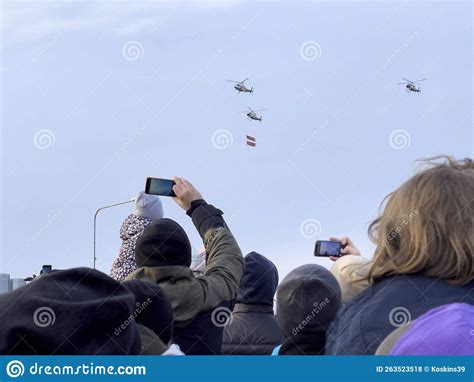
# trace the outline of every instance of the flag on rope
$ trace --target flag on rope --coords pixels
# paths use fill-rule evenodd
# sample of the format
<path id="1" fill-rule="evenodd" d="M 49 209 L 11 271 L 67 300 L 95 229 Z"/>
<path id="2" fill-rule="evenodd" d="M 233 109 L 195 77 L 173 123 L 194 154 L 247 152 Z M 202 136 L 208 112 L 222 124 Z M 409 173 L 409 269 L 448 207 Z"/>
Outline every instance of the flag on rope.
<path id="1" fill-rule="evenodd" d="M 248 135 L 246 136 L 247 140 L 247 145 L 250 146 L 255 147 L 256 145 L 256 139 L 253 137 Z"/>

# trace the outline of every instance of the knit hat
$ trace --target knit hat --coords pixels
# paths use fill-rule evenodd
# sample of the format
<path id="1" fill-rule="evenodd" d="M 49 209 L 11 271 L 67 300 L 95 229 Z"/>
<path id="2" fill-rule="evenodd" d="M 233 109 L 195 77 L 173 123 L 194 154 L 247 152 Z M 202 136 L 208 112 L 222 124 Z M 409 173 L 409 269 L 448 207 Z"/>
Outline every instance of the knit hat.
<path id="1" fill-rule="evenodd" d="M 445 305 L 431 310 L 416 319 L 408 330 L 402 334 L 389 354 L 394 355 L 474 355 L 474 306 L 462 303 L 455 303 L 453 304 Z"/>
<path id="2" fill-rule="evenodd" d="M 135 215 L 153 220 L 157 220 L 163 218 L 164 214 L 161 200 L 158 195 L 147 194 L 140 190 L 135 199 Z"/>
<path id="3" fill-rule="evenodd" d="M 240 285 L 236 300 L 237 303 L 250 304 L 257 304 L 273 306 L 273 300 L 278 284 L 278 271 L 275 265 L 268 259 L 262 255 L 256 252 L 252 252 L 245 256 L 244 272 L 240 282 Z"/>
<path id="4" fill-rule="evenodd" d="M 364 279 L 368 274 L 371 265 L 370 261 L 359 256 L 353 255 L 344 255 L 336 260 L 331 268 L 331 272 L 336 278 L 340 285 L 342 297 L 342 302 L 345 303 L 367 288 L 369 285 L 369 280 Z"/>
<path id="5" fill-rule="evenodd" d="M 171 219 L 164 218 L 156 221 L 149 225 L 138 238 L 136 245 L 135 256 L 137 267 L 181 266 L 186 267 L 190 267 L 191 263 L 191 254 L 192 252 L 190 243 L 186 233 L 180 225 Z"/>
<path id="6" fill-rule="evenodd" d="M 99 271 L 87 268 L 76 268 L 44 274 L 25 286 L 8 293 L 0 295 L 0 354 L 81 355 L 126 355 L 139 353 L 141 343 L 135 322 L 142 322 L 149 325 L 158 334 L 163 331 L 159 325 L 155 326 L 153 320 L 159 321 L 168 319 L 170 324 L 170 302 L 157 285 L 143 281 L 135 282 L 130 288 L 116 281 Z M 145 296 L 151 300 L 145 309 L 139 309 Z M 140 293 L 134 294 L 139 289 Z"/>
<path id="7" fill-rule="evenodd" d="M 277 317 L 279 325 L 286 337 L 294 336 L 301 332 L 324 331 L 334 319 L 341 305 L 341 295 L 340 288 L 336 279 L 326 268 L 316 264 L 308 264 L 296 268 L 286 276 L 278 288 L 277 293 Z"/>

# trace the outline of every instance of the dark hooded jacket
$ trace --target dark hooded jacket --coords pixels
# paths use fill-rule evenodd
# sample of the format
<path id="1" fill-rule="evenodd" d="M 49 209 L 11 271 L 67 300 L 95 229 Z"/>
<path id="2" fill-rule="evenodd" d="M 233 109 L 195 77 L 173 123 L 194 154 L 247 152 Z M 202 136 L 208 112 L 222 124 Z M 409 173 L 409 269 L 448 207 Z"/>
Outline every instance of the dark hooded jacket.
<path id="1" fill-rule="evenodd" d="M 459 302 L 474 305 L 474 282 L 461 286 L 451 285 L 443 280 L 418 274 L 405 275 L 401 274 L 388 277 L 376 282 L 347 303 L 340 311 L 328 331 L 328 339 L 326 354 L 333 355 L 370 355 L 375 354 L 377 348 L 388 335 L 397 328 L 407 324 L 432 309 L 444 305 Z"/>
<path id="2" fill-rule="evenodd" d="M 244 272 L 230 323 L 225 327 L 222 348 L 222 354 L 241 355 L 270 355 L 274 347 L 282 343 L 283 337 L 273 312 L 273 300 L 278 284 L 278 271 L 274 264 L 263 256 L 255 252 L 251 252 L 245 258 Z"/>
<path id="3" fill-rule="evenodd" d="M 324 355 L 327 329 L 336 316 L 341 304 L 341 293 L 339 285 L 335 277 L 324 267 L 314 264 L 299 266 L 288 274 L 277 289 L 277 319 L 285 337 L 284 341 L 279 351 L 279 355 Z"/>
<path id="4" fill-rule="evenodd" d="M 174 317 L 174 331 L 173 342 L 179 345 L 182 351 L 188 355 L 220 354 L 224 323 L 228 320 L 243 270 L 243 258 L 238 245 L 222 217 L 223 212 L 202 200 L 193 202 L 187 214 L 191 216 L 194 223 L 203 240 L 208 256 L 204 275 L 196 277 L 189 267 L 191 263 L 191 247 L 184 231 L 177 223 L 169 219 L 160 219 L 147 227 L 137 241 L 136 252 L 137 270 L 126 279 L 146 279 L 158 284 L 170 298 Z"/>
<path id="5" fill-rule="evenodd" d="M 170 301 L 158 285 L 138 280 L 121 284 L 99 271 L 87 268 L 75 268 L 70 270 L 55 271 L 41 276 L 25 286 L 0 296 L 0 354 L 47 355 L 122 355 L 139 354 L 142 350 L 138 327 L 140 325 L 147 328 L 165 344 L 170 342 L 172 335 L 172 314 Z"/>

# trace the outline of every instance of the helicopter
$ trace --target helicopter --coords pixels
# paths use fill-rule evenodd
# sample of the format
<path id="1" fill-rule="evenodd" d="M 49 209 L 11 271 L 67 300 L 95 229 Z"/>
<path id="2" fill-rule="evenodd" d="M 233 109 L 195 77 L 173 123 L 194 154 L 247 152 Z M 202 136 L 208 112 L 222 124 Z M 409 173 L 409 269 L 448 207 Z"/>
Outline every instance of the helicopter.
<path id="1" fill-rule="evenodd" d="M 250 120 L 255 120 L 261 122 L 262 120 L 262 116 L 257 116 L 257 114 L 255 113 L 259 112 L 267 110 L 267 109 L 254 110 L 249 107 L 248 106 L 249 111 L 243 111 L 240 113 L 246 113 L 247 118 Z"/>
<path id="2" fill-rule="evenodd" d="M 425 79 L 421 79 L 416 81 L 412 81 L 405 78 L 401 78 L 406 81 L 398 84 L 401 85 L 406 85 L 406 91 L 409 92 L 414 92 L 419 93 L 421 92 L 421 88 L 418 83 L 419 82 L 426 80 L 426 77 Z M 417 84 L 418 86 L 418 87 L 416 86 Z"/>
<path id="3" fill-rule="evenodd" d="M 247 78 L 242 81 L 227 80 L 225 81 L 236 83 L 236 85 L 234 85 L 234 89 L 236 89 L 239 93 L 242 92 L 253 93 L 253 87 L 250 88 L 250 89 L 246 87 L 244 83 L 250 78 Z"/>

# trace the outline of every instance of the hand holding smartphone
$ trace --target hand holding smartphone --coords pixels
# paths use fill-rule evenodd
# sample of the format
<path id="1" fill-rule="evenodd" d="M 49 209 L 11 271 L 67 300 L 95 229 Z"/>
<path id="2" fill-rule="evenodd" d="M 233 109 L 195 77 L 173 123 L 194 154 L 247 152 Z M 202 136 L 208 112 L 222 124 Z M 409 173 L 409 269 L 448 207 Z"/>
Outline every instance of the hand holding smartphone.
<path id="1" fill-rule="evenodd" d="M 202 196 L 190 182 L 180 177 L 175 177 L 174 180 L 155 178 L 147 178 L 145 189 L 145 193 L 150 194 L 173 197 L 176 203 L 186 211 L 188 211 L 191 207 L 191 203 L 196 200 L 202 199 Z"/>
<path id="2" fill-rule="evenodd" d="M 145 193 L 150 194 L 164 196 L 174 197 L 176 196 L 173 190 L 173 186 L 175 185 L 175 181 L 170 179 L 150 178 L 150 177 L 146 179 Z"/>
<path id="3" fill-rule="evenodd" d="M 321 257 L 341 257 L 341 250 L 343 247 L 342 243 L 339 241 L 317 241 L 315 245 L 314 256 Z"/>

